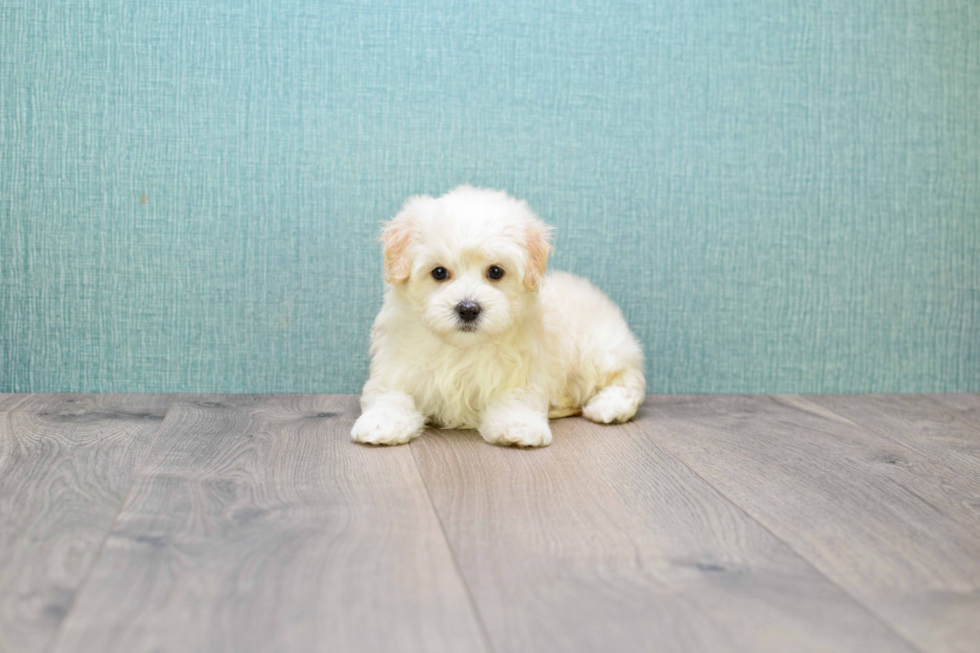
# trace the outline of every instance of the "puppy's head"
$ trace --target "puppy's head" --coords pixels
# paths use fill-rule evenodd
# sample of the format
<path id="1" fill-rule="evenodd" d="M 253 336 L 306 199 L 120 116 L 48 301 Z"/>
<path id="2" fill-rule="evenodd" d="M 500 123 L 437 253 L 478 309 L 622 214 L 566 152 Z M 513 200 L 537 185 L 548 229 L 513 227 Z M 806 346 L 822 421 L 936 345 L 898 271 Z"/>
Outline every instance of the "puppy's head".
<path id="1" fill-rule="evenodd" d="M 399 214 L 385 225 L 382 233 L 386 280 L 395 285 L 396 293 L 416 311 L 427 328 L 452 345 L 476 344 L 505 332 L 519 322 L 534 303 L 535 294 L 544 276 L 551 245 L 549 241 L 551 229 L 537 218 L 524 201 L 515 200 L 503 192 L 462 186 L 441 197 L 416 196 L 408 200 Z"/>

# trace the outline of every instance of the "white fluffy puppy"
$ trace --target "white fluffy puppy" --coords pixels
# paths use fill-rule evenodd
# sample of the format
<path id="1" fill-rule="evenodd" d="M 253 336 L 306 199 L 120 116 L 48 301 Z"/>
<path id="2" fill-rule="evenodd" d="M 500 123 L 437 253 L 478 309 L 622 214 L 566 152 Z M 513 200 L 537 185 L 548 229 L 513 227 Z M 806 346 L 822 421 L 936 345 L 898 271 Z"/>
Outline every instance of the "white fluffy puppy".
<path id="1" fill-rule="evenodd" d="M 489 443 L 543 447 L 553 440 L 547 419 L 580 414 L 597 423 L 625 422 L 635 414 L 645 394 L 642 350 L 615 304 L 586 280 L 563 272 L 545 276 L 550 230 L 526 205 L 502 192 L 462 186 L 439 198 L 413 196 L 382 231 L 387 289 L 383 306 L 373 325 L 370 375 L 361 397 L 362 414 L 352 428 L 352 440 L 370 444 L 402 444 L 420 435 L 426 424 L 444 428 L 476 428 Z"/>

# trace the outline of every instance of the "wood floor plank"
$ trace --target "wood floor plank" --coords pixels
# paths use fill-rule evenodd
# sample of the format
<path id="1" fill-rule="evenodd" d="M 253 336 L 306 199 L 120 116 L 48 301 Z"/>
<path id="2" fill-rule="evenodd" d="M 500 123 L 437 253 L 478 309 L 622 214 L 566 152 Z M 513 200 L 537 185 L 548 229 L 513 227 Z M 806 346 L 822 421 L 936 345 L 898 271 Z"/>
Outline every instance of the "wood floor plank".
<path id="1" fill-rule="evenodd" d="M 951 470 L 927 457 L 853 423 L 819 405 L 799 397 L 726 396 L 649 397 L 636 425 L 769 529 L 839 585 L 885 619 L 899 632 L 925 651 L 974 653 L 980 636 L 980 498 L 950 479 Z"/>
<path id="2" fill-rule="evenodd" d="M 236 397 L 182 397 L 176 402 L 112 532 L 100 560 L 63 629 L 54 651 L 118 652 L 161 651 L 482 651 L 486 644 L 409 448 L 370 448 L 350 443 L 349 432 L 358 410 L 355 396 Z"/>
<path id="3" fill-rule="evenodd" d="M 980 393 L 951 393 L 947 394 L 928 395 L 934 399 L 967 414 L 968 419 L 975 424 L 980 424 Z"/>
<path id="4" fill-rule="evenodd" d="M 171 397 L 162 395 L 10 395 L 0 400 L 13 409 L 0 413 L 0 652 L 32 653 L 45 650 L 72 604 L 79 587 L 92 568 L 104 540 L 164 418 Z"/>
<path id="5" fill-rule="evenodd" d="M 11 410 L 18 404 L 27 399 L 29 395 L 24 393 L 0 393 L 0 412 Z"/>
<path id="6" fill-rule="evenodd" d="M 410 445 L 496 652 L 518 651 L 908 651 L 914 648 L 640 431 L 636 424 L 602 427 L 576 417 L 552 422 L 555 443 L 542 450 L 523 450 L 488 446 L 473 431 L 429 431 Z"/>
<path id="7" fill-rule="evenodd" d="M 905 445 L 960 474 L 973 482 L 967 486 L 980 492 L 980 421 L 967 410 L 957 409 L 946 402 L 956 398 L 945 400 L 940 396 L 930 395 L 826 395 L 804 397 L 809 401 L 824 407 L 878 434 Z"/>

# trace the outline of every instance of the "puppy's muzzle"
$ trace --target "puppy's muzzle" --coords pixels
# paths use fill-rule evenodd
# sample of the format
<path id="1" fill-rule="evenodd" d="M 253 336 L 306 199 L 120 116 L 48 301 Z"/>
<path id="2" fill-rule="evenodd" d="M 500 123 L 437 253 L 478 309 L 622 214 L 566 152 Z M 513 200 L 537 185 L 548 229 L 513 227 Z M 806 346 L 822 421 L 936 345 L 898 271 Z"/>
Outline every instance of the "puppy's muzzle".
<path id="1" fill-rule="evenodd" d="M 462 301 L 456 305 L 455 309 L 457 314 L 464 323 L 471 323 L 477 319 L 481 311 L 481 307 L 477 302 L 471 301 Z"/>

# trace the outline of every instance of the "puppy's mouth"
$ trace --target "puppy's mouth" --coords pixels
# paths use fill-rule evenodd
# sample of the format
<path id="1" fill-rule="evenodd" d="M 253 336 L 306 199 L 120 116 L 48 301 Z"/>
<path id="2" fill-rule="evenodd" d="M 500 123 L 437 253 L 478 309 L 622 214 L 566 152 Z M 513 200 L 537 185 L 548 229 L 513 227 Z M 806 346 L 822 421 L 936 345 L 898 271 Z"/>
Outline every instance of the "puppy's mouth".
<path id="1" fill-rule="evenodd" d="M 475 324 L 462 323 L 457 325 L 457 330 L 463 332 L 473 332 L 477 331 L 477 325 Z"/>

